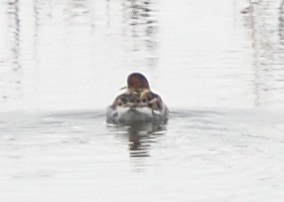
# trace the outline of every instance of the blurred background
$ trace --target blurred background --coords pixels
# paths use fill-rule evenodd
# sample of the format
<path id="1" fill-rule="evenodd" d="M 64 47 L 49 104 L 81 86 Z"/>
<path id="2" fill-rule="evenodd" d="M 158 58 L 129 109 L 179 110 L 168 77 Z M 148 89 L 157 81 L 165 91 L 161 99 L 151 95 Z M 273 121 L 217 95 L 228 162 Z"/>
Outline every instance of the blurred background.
<path id="1" fill-rule="evenodd" d="M 50 0 L 6 0 L 0 2 L 0 111 L 25 110 L 105 109 L 125 85 L 127 76 L 130 72 L 139 71 L 147 76 L 154 91 L 160 93 L 171 108 L 206 107 L 228 107 L 236 108 L 249 107 L 282 108 L 284 101 L 284 1 L 280 0 L 269 1 L 265 0 L 244 1 L 232 0 L 207 0 L 195 1 L 181 0 L 177 3 L 173 1 L 151 0 L 64 0 L 60 1 Z"/>

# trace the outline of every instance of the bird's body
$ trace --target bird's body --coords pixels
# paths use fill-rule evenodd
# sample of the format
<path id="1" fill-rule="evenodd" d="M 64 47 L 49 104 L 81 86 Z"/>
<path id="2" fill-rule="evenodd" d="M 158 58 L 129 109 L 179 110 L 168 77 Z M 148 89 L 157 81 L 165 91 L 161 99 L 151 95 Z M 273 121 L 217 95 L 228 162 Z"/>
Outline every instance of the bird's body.
<path id="1" fill-rule="evenodd" d="M 142 74 L 138 73 L 134 73 L 128 76 L 128 86 L 126 92 L 116 97 L 116 98 L 112 105 L 107 108 L 107 122 L 117 124 L 121 123 L 124 124 L 142 122 L 157 122 L 166 123 L 168 119 L 169 112 L 167 107 L 158 94 L 153 93 L 150 89 L 149 84 L 146 78 Z"/>

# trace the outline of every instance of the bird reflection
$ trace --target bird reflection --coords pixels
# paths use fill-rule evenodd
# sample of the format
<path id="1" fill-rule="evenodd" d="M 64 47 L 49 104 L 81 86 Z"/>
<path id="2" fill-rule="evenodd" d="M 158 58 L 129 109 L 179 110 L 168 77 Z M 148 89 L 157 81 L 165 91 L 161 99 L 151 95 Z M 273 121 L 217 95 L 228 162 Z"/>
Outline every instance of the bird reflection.
<path id="1" fill-rule="evenodd" d="M 124 130 L 124 138 L 127 138 L 128 145 L 129 147 L 129 151 L 130 157 L 148 157 L 150 156 L 149 151 L 151 147 L 152 144 L 156 142 L 157 138 L 158 137 L 165 134 L 166 132 L 166 126 L 164 125 L 149 123 L 144 123 L 142 124 L 134 124 L 127 126 L 120 126 L 121 129 Z"/>

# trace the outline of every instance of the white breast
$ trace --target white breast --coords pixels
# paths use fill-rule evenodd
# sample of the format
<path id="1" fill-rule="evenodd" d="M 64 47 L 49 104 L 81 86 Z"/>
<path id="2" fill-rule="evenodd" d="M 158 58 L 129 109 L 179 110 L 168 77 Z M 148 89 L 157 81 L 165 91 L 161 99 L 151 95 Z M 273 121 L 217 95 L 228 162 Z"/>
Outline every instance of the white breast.
<path id="1" fill-rule="evenodd" d="M 166 123 L 168 119 L 168 108 L 164 105 L 162 109 L 163 110 L 157 111 L 159 110 L 154 110 L 148 107 L 137 107 L 133 108 L 129 107 L 118 107 L 115 109 L 108 107 L 107 112 L 107 122 L 110 123 L 119 124 L 117 123 L 127 124 L 141 122 L 161 122 Z"/>

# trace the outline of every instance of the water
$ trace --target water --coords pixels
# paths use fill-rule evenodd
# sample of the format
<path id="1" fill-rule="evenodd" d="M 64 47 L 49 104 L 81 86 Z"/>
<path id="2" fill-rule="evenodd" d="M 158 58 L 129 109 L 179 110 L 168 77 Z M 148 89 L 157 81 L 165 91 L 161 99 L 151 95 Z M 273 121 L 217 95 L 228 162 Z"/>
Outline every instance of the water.
<path id="1" fill-rule="evenodd" d="M 215 1 L 203 0 L 197 2 L 182 0 L 177 3 L 173 1 L 109 1 L 105 0 L 91 1 L 86 0 L 54 1 L 33 0 L 21 1 L 14 0 L 0 2 L 0 104 L 0 201 L 7 201 L 166 201 L 283 201 L 284 161 L 284 109 L 284 74 L 283 1 L 247 1 L 221 0 Z M 124 86 L 127 75 L 133 71 L 141 71 L 149 78 L 152 88 L 161 95 L 171 109 L 170 120 L 167 125 L 143 125 L 132 127 L 106 126 L 105 121 L 105 108 L 119 92 L 119 88 Z"/>

